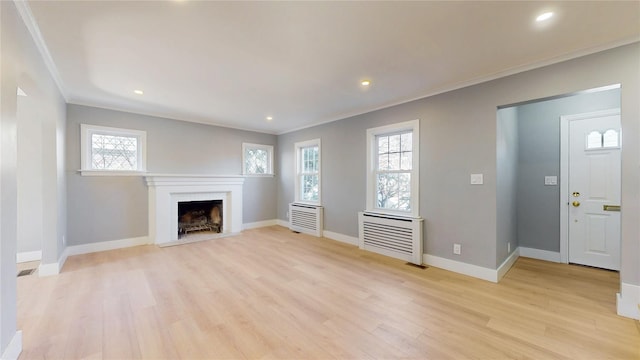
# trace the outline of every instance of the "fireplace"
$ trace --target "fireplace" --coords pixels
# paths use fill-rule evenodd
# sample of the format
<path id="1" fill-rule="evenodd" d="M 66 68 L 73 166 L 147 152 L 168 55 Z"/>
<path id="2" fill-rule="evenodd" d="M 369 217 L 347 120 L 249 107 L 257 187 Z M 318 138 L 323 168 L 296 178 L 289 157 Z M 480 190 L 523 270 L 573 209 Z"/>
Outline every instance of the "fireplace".
<path id="1" fill-rule="evenodd" d="M 223 200 L 205 200 L 203 201 L 190 201 L 178 202 L 178 239 L 187 238 L 195 234 L 201 235 L 210 234 L 217 234 L 221 233 L 223 229 L 222 218 Z"/>
<path id="2" fill-rule="evenodd" d="M 202 240 L 239 233 L 242 229 L 242 192 L 244 177 L 240 176 L 187 175 L 149 175 L 145 177 L 149 192 L 149 239 L 159 245 L 171 245 L 195 239 Z"/>

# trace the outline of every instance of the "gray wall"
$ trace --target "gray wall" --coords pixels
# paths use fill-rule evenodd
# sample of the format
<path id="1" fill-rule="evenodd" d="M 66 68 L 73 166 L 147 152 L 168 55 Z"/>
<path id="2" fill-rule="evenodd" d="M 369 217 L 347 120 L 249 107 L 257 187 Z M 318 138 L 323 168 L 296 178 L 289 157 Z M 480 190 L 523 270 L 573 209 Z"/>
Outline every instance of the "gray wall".
<path id="1" fill-rule="evenodd" d="M 241 173 L 242 141 L 276 146 L 277 140 L 275 135 L 244 131 L 92 107 L 77 105 L 68 105 L 67 139 L 68 235 L 68 245 L 73 245 L 148 236 L 148 189 L 142 176 L 81 176 L 77 171 L 80 167 L 80 124 L 89 124 L 147 131 L 147 171 L 151 173 L 176 174 L 206 174 L 229 175 Z M 276 219 L 275 203 L 276 177 L 246 178 L 244 187 L 243 222 L 247 223 Z"/>
<path id="2" fill-rule="evenodd" d="M 496 179 L 497 187 L 497 219 L 496 229 L 497 237 L 496 241 L 497 259 L 504 259 L 519 246 L 517 209 L 518 199 L 518 166 L 519 142 L 517 109 L 513 107 L 498 110 L 497 117 L 496 161 L 497 171 Z"/>
<path id="3" fill-rule="evenodd" d="M 286 220 L 287 203 L 293 201 L 293 142 L 316 138 L 322 138 L 323 204 L 325 208 L 325 229 L 352 236 L 357 236 L 356 212 L 365 209 L 365 129 L 381 125 L 415 119 L 421 120 L 420 215 L 425 218 L 425 253 L 493 269 L 506 258 L 506 251 L 498 251 L 497 162 L 497 128 L 496 113 L 497 107 L 619 83 L 622 85 L 622 125 L 625 132 L 625 149 L 622 156 L 623 176 L 622 191 L 623 203 L 627 205 L 622 215 L 623 253 L 621 277 L 623 281 L 632 284 L 640 284 L 640 270 L 638 263 L 640 230 L 638 224 L 640 197 L 640 147 L 639 110 L 637 100 L 640 96 L 639 43 L 629 45 L 415 101 L 331 123 L 279 136 L 280 183 L 278 187 L 278 218 Z M 484 173 L 484 186 L 469 186 L 470 173 Z M 462 253 L 459 257 L 452 254 L 452 243 L 462 243 Z"/>
<path id="4" fill-rule="evenodd" d="M 602 92 L 582 94 L 523 105 L 517 107 L 519 148 L 518 187 L 518 239 L 521 246 L 525 247 L 556 252 L 560 252 L 560 186 L 544 186 L 544 175 L 560 176 L 560 116 L 590 112 L 620 107 L 620 88 Z"/>
<path id="5" fill-rule="evenodd" d="M 34 205 L 37 219 L 36 223 L 42 224 L 38 230 L 42 235 L 42 264 L 56 263 L 64 249 L 62 245 L 62 238 L 66 232 L 66 213 L 64 199 L 65 175 L 63 171 L 64 161 L 61 153 L 66 117 L 64 100 L 49 73 L 28 31 L 21 20 L 14 3 L 3 0 L 0 4 L 1 67 L 0 128 L 0 164 L 1 168 L 0 189 L 0 289 L 0 354 L 4 353 L 9 342 L 16 333 L 16 259 L 18 228 L 18 208 L 23 205 L 18 194 L 18 159 L 22 160 L 24 148 L 19 149 L 17 143 L 19 129 L 17 87 L 22 88 L 28 95 L 27 101 L 29 108 L 29 131 L 40 131 L 40 144 L 31 144 L 31 151 L 36 151 L 43 155 L 39 160 L 37 154 L 27 173 L 41 176 L 40 182 L 30 184 L 42 188 L 34 190 L 43 194 L 41 201 Z"/>

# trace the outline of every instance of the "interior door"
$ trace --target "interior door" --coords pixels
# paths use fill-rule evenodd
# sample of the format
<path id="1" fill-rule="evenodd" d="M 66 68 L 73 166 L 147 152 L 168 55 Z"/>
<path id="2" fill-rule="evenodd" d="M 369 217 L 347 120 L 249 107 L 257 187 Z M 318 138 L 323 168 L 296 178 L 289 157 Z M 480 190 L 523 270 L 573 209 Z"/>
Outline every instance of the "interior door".
<path id="1" fill-rule="evenodd" d="M 620 163 L 621 143 L 620 118 L 619 114 L 574 120 L 569 123 L 569 256 L 569 262 L 614 270 L 620 270 L 620 186 L 621 168 Z"/>

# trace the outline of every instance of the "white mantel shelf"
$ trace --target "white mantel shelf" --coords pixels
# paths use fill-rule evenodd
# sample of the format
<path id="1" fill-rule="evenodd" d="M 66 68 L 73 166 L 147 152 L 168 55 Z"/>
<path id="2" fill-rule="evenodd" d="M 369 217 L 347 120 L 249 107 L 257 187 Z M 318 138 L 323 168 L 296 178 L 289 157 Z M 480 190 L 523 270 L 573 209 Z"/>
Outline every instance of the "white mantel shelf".
<path id="1" fill-rule="evenodd" d="M 149 190 L 149 237 L 156 245 L 168 245 L 178 241 L 178 216 L 177 211 L 179 202 L 184 201 L 223 200 L 223 234 L 232 234 L 242 232 L 242 201 L 244 176 L 240 175 L 181 174 L 145 174 L 145 180 Z"/>

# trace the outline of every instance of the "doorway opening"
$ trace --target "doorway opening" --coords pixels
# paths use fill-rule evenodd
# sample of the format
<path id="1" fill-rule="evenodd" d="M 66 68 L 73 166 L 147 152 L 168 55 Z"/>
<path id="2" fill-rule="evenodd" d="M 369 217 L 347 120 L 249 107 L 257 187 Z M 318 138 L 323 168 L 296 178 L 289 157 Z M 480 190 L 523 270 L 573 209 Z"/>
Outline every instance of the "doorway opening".
<path id="1" fill-rule="evenodd" d="M 570 263 L 568 242 L 569 220 L 577 220 L 569 216 L 568 192 L 569 179 L 562 169 L 563 144 L 566 140 L 562 130 L 563 118 L 568 119 L 573 115 L 599 112 L 620 108 L 620 85 L 613 85 L 570 94 L 499 107 L 497 115 L 497 168 L 498 224 L 497 259 L 504 259 L 518 248 L 520 256 L 562 263 Z M 609 245 L 604 244 L 601 237 L 591 237 L 593 250 L 601 250 Z M 589 229 L 597 232 L 612 224 L 598 223 L 593 216 Z M 599 142 L 603 142 L 607 129 L 602 130 Z M 603 205 L 620 205 L 613 200 Z M 610 131 L 606 137 L 613 139 L 614 134 Z M 615 184 L 619 192 L 620 186 L 619 179 Z M 591 153 L 603 152 L 602 148 Z M 563 241 L 566 235 L 567 247 Z M 592 141 L 596 142 L 594 133 Z"/>

